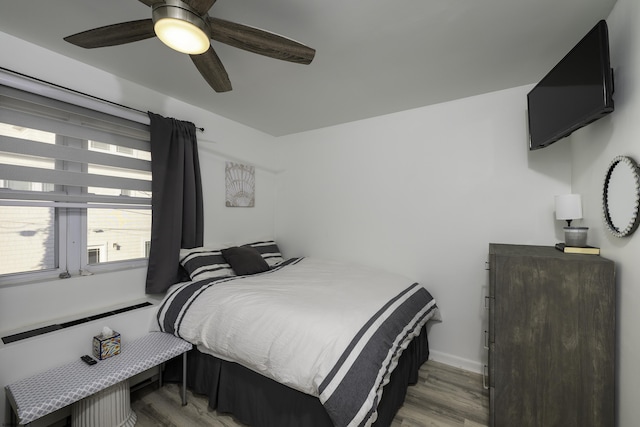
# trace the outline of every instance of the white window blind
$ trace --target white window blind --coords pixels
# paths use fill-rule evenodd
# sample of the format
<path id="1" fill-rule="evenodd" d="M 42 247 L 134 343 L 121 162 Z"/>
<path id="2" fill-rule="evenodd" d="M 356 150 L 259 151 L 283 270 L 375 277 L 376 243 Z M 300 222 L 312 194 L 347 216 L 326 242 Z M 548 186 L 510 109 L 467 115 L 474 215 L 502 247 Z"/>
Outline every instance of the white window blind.
<path id="1" fill-rule="evenodd" d="M 108 208 L 149 209 L 151 201 L 151 173 L 149 129 L 147 125 L 7 86 L 0 85 L 0 126 L 9 127 L 12 132 L 0 132 L 0 205 Z"/>
<path id="2" fill-rule="evenodd" d="M 0 223 L 0 257 L 7 262 L 0 263 L 0 284 L 30 283 L 53 278 L 142 266 L 146 263 L 145 242 L 150 241 L 151 211 L 151 169 L 149 122 L 135 119 L 129 111 L 120 116 L 112 105 L 49 84 L 0 72 Z"/>

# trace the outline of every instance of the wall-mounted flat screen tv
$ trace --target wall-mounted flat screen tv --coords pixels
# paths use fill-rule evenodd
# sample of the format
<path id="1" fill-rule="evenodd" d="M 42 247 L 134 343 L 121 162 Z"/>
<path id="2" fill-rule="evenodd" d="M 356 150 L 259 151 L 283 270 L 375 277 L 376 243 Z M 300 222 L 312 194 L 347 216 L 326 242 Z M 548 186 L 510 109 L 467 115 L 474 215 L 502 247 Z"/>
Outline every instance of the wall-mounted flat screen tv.
<path id="1" fill-rule="evenodd" d="M 613 72 L 610 66 L 607 23 L 602 19 L 527 95 L 528 106 L 529 150 L 535 150 L 545 147 L 569 135 L 576 130 L 614 111 L 613 95 Z"/>

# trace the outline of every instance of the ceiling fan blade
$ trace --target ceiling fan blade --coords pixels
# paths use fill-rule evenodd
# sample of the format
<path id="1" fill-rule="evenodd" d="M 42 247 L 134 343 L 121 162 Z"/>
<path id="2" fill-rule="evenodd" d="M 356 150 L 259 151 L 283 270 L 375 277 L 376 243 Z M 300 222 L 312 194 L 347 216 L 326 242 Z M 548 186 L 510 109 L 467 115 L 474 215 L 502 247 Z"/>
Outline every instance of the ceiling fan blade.
<path id="1" fill-rule="evenodd" d="M 228 75 L 222 63 L 212 47 L 209 47 L 208 51 L 200 55 L 190 55 L 191 58 L 194 64 L 200 73 L 210 86 L 217 92 L 226 92 L 232 89 Z"/>
<path id="2" fill-rule="evenodd" d="M 190 7 L 196 11 L 200 15 L 206 15 L 210 9 L 217 0 L 182 0 Z"/>
<path id="3" fill-rule="evenodd" d="M 153 23 L 151 19 L 138 20 L 120 23 L 89 30 L 65 37 L 64 40 L 79 47 L 88 48 L 95 48 L 125 44 L 154 37 L 155 33 L 153 27 Z"/>
<path id="4" fill-rule="evenodd" d="M 260 29 L 212 17 L 208 17 L 213 39 L 220 42 L 245 50 L 266 56 L 291 62 L 305 64 L 310 64 L 315 55 L 315 50 L 302 44 L 282 36 Z"/>

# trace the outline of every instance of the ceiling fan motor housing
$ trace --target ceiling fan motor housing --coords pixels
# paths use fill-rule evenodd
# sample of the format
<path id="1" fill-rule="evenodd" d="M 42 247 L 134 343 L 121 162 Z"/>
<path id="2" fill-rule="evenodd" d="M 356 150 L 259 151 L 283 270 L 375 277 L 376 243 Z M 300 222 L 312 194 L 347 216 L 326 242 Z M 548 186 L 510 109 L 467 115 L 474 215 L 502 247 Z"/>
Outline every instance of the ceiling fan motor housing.
<path id="1" fill-rule="evenodd" d="M 208 49 L 209 41 L 211 34 L 208 21 L 185 3 L 179 0 L 165 0 L 164 2 L 156 3 L 152 5 L 152 17 L 156 34 L 164 43 L 171 47 L 184 53 L 194 53 L 186 50 L 182 50 L 174 44 L 171 40 L 167 40 L 162 31 L 163 23 L 171 22 L 190 34 L 198 34 L 200 37 L 203 51 L 195 53 L 202 53 Z M 196 27 L 201 33 L 194 31 Z"/>

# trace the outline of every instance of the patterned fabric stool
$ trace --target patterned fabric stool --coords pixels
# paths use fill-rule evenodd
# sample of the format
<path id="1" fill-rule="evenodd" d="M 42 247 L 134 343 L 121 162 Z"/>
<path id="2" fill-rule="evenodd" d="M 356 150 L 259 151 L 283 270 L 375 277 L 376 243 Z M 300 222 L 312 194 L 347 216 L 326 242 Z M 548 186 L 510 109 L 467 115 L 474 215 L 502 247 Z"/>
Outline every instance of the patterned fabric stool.
<path id="1" fill-rule="evenodd" d="M 183 370 L 186 370 L 186 352 L 192 348 L 191 344 L 170 334 L 159 332 L 153 332 L 123 346 L 121 354 L 101 361 L 90 367 L 80 360 L 33 376 L 6 386 L 7 396 L 20 424 L 24 425 L 64 407 L 120 383 L 119 387 L 114 388 L 116 394 L 111 393 L 111 399 L 119 402 L 126 397 L 128 407 L 128 378 L 161 364 L 181 354 L 183 355 Z M 183 379 L 182 400 L 186 405 L 186 374 Z M 116 403 L 112 405 L 102 405 L 109 411 L 120 408 L 122 404 Z M 129 415 L 125 414 L 122 418 L 125 423 Z M 109 393 L 99 397 L 109 399 Z M 117 392 L 127 386 L 127 391 Z M 83 415 L 78 412 L 78 418 Z M 73 412 L 79 411 L 80 406 Z"/>

